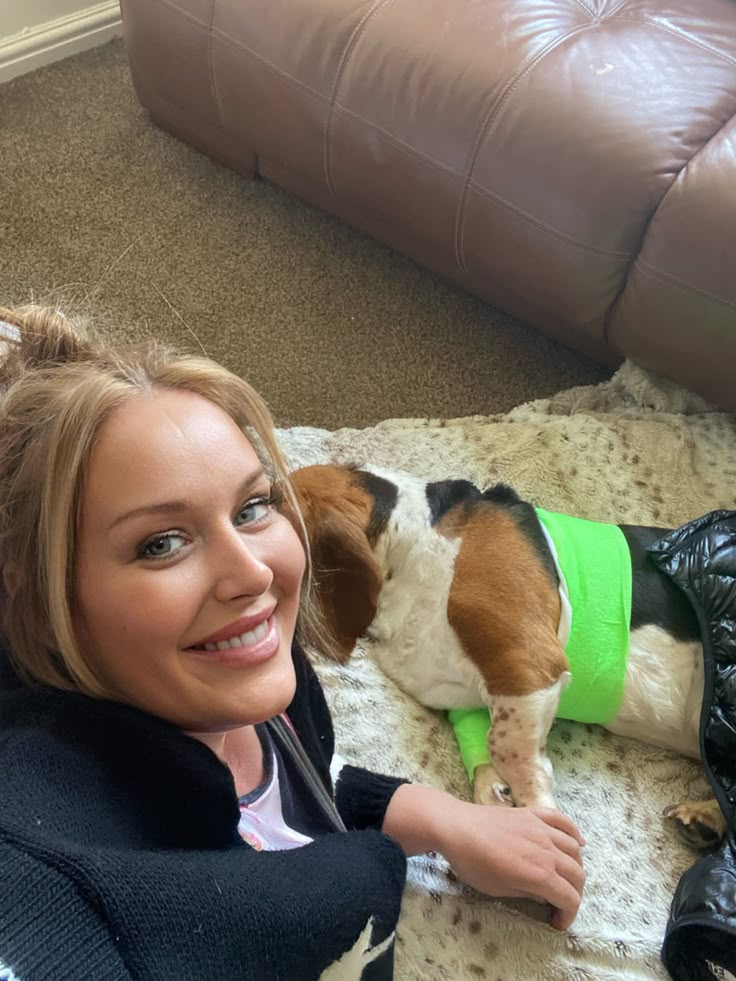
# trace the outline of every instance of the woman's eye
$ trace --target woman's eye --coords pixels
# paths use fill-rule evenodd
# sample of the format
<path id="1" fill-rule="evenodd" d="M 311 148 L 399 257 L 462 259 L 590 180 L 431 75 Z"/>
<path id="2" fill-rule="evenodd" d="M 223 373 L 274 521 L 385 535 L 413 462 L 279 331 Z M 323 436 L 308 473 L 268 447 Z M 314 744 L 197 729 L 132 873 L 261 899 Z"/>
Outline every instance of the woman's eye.
<path id="1" fill-rule="evenodd" d="M 263 519 L 271 511 L 271 501 L 270 497 L 262 497 L 246 502 L 237 514 L 235 521 L 237 525 L 251 524 Z"/>
<path id="2" fill-rule="evenodd" d="M 175 554 L 181 546 L 185 538 L 180 534 L 171 532 L 154 536 L 145 541 L 138 549 L 138 557 L 146 559 L 159 559 L 168 558 Z"/>

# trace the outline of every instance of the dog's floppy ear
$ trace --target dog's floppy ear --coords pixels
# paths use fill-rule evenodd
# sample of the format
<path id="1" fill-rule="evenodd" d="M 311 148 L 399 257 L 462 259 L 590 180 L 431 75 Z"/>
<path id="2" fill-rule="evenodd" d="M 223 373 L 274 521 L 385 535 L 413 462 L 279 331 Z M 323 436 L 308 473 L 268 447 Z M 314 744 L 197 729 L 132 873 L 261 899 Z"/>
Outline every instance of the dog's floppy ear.
<path id="1" fill-rule="evenodd" d="M 324 616 L 337 644 L 338 656 L 343 663 L 349 659 L 357 640 L 368 628 L 376 612 L 378 595 L 382 584 L 382 575 L 364 528 L 349 515 L 339 510 L 330 509 L 314 526 L 308 527 L 316 592 Z"/>
<path id="2" fill-rule="evenodd" d="M 315 596 L 332 637 L 332 653 L 343 663 L 349 659 L 357 640 L 367 629 L 375 614 L 383 578 L 369 539 L 368 532 L 374 506 L 374 498 L 357 477 L 357 468 L 336 464 L 311 465 L 294 471 L 290 479 L 298 501 L 309 541 Z"/>

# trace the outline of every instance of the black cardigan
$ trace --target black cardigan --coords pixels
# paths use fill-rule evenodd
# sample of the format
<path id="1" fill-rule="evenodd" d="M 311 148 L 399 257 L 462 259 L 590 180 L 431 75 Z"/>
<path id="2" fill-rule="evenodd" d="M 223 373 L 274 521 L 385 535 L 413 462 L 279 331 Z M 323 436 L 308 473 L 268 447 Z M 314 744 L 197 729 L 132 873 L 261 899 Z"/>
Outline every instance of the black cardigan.
<path id="1" fill-rule="evenodd" d="M 304 847 L 284 852 L 255 852 L 238 835 L 239 808 L 231 773 L 207 747 L 165 722 L 133 708 L 72 693 L 10 685 L 6 656 L 0 705 L 0 977 L 8 967 L 23 981 L 115 981 L 134 978 L 155 981 L 266 981 L 270 979 L 316 979 L 350 950 L 339 978 L 392 978 L 393 941 L 407 865 L 399 845 L 378 830 L 389 801 L 400 781 L 351 767 L 342 768 L 334 798 L 348 832 L 326 833 Z M 288 713 L 310 759 L 330 792 L 329 766 L 335 744 L 330 717 L 319 682 L 301 651 L 293 650 L 298 689 Z"/>
<path id="2" fill-rule="evenodd" d="M 700 724 L 700 746 L 705 770 L 727 822 L 727 835 L 720 847 L 700 859 L 682 876 L 674 897 L 662 951 L 662 960 L 675 981 L 699 981 L 717 976 L 707 967 L 709 962 L 736 974 L 736 511 L 715 511 L 678 529 L 649 549 L 657 566 L 670 576 L 687 595 L 699 618 L 704 644 L 704 696 Z"/>

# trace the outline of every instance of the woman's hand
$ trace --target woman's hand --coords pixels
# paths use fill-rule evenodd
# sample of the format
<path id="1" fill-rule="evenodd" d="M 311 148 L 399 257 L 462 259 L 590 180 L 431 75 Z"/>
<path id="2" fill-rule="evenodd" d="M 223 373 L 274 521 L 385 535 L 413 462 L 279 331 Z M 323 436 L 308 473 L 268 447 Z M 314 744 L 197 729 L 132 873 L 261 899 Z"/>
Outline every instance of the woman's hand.
<path id="1" fill-rule="evenodd" d="M 552 904 L 551 925 L 561 930 L 567 929 L 575 919 L 581 900 L 585 879 L 581 851 L 584 841 L 574 823 L 560 812 L 550 809 L 492 807 L 464 802 L 433 788 L 409 784 L 400 786 L 389 803 L 382 830 L 398 840 L 408 855 L 434 850 L 444 855 L 459 878 L 477 890 L 492 896 L 534 899 Z"/>

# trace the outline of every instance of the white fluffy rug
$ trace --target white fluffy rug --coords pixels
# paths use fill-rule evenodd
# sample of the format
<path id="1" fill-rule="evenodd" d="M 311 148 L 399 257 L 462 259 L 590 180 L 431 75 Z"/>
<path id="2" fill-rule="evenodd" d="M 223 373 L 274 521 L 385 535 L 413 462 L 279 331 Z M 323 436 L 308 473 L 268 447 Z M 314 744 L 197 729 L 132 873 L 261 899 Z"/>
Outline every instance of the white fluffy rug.
<path id="1" fill-rule="evenodd" d="M 578 919 L 569 934 L 560 934 L 540 922 L 536 905 L 492 900 L 467 890 L 453 879 L 441 857 L 413 858 L 399 926 L 396 962 L 396 979 L 524 981 L 629 981 L 668 977 L 658 958 L 671 898 L 679 877 L 695 858 L 664 824 L 659 814 L 668 803 L 708 796 L 708 785 L 697 762 L 613 736 L 597 727 L 557 721 L 550 736 L 549 753 L 555 767 L 558 803 L 578 824 L 586 838 L 587 887 Z M 448 420 L 391 420 L 368 429 L 330 431 L 298 428 L 279 432 L 292 467 L 318 462 L 366 462 L 409 470 L 427 478 L 466 477 L 480 485 L 505 480 L 536 504 L 587 518 L 674 527 L 714 508 L 736 508 L 736 418 L 721 413 L 691 394 L 626 362 L 611 381 L 520 406 L 506 415 Z M 468 798 L 469 789 L 447 720 L 403 695 L 359 650 L 346 667 L 316 662 L 334 714 L 339 752 L 350 761 L 444 788 Z"/>

